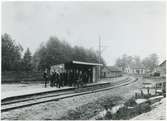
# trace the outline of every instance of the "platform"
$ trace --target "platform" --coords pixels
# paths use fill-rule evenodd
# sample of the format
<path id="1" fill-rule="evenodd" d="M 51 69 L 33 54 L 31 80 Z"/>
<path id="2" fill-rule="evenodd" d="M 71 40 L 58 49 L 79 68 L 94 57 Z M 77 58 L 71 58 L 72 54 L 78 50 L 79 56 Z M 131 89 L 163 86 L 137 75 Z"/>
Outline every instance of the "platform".
<path id="1" fill-rule="evenodd" d="M 75 87 L 63 87 L 59 88 L 55 87 L 51 87 L 43 88 L 45 87 L 41 87 L 39 88 L 29 88 L 25 89 L 27 88 L 23 89 L 14 91 L 15 90 L 11 91 L 6 91 L 1 93 L 1 100 L 5 99 L 6 98 L 20 96 L 35 94 L 39 93 L 48 92 L 63 90 L 66 90 L 74 88 Z M 104 85 L 105 83 L 105 85 L 109 83 L 110 82 L 101 82 L 97 83 L 93 83 L 86 85 L 89 86 L 100 85 Z"/>
<path id="2" fill-rule="evenodd" d="M 32 94 L 45 92 L 52 91 L 60 90 L 65 89 L 69 89 L 73 87 L 64 87 L 60 88 L 54 87 L 47 87 L 49 88 L 45 88 L 33 89 L 26 89 L 14 91 L 2 92 L 1 95 L 1 100 L 9 97 L 19 96 Z"/>
<path id="3" fill-rule="evenodd" d="M 6 98 L 18 96 L 30 95 L 33 94 L 46 92 L 53 91 L 64 90 L 64 89 L 66 90 L 74 88 L 75 87 L 63 87 L 59 88 L 55 87 L 49 87 L 45 88 L 44 85 L 45 84 L 9 84 L 7 87 L 4 83 L 4 86 L 2 83 L 1 88 L 2 88 L 1 93 L 1 100 Z M 119 81 L 124 79 L 128 77 L 120 77 L 122 78 L 118 78 L 111 81 L 107 80 L 103 80 L 95 83 L 91 83 L 87 85 L 89 86 L 100 85 L 106 84 L 105 85 L 108 83 Z"/>

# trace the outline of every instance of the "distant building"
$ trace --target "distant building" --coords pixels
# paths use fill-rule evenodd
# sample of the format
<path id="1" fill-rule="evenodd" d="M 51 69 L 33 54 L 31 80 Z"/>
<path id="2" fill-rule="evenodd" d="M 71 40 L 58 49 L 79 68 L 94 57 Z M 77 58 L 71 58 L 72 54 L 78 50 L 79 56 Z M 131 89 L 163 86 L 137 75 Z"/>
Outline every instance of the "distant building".
<path id="1" fill-rule="evenodd" d="M 134 74 L 145 74 L 146 70 L 143 65 L 136 65 L 138 66 L 134 65 L 136 66 L 132 65 L 134 66 L 127 66 L 124 70 L 125 73 Z"/>
<path id="2" fill-rule="evenodd" d="M 166 77 L 166 60 L 164 61 L 155 69 L 154 73 L 158 73 L 160 75 L 158 76 L 165 77 Z"/>
<path id="3" fill-rule="evenodd" d="M 110 78 L 122 76 L 122 72 L 121 69 L 115 66 L 106 66 L 102 68 L 101 73 L 101 77 L 104 78 Z"/>

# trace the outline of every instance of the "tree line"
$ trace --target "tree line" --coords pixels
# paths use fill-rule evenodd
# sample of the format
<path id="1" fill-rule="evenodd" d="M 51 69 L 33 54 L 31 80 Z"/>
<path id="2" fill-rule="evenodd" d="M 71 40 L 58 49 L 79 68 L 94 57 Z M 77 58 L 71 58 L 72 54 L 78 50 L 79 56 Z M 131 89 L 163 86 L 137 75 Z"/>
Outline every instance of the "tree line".
<path id="1" fill-rule="evenodd" d="M 65 41 L 60 40 L 56 37 L 50 37 L 49 40 L 45 43 L 41 43 L 39 47 L 35 52 L 32 56 L 32 54 L 29 48 L 28 47 L 24 53 L 23 52 L 23 47 L 19 44 L 16 43 L 15 40 L 13 40 L 9 34 L 5 33 L 6 34 L 1 35 L 2 43 L 2 71 L 40 71 L 46 69 L 44 68 L 49 68 L 53 65 L 65 63 L 73 60 L 80 61 L 96 63 L 98 63 L 99 59 L 98 52 L 95 51 L 91 49 L 86 49 L 80 46 L 76 46 L 72 47 L 70 44 Z M 100 58 L 102 63 L 105 64 L 104 59 L 102 58 Z"/>
<path id="2" fill-rule="evenodd" d="M 23 49 L 21 45 L 20 44 L 16 44 L 15 40 L 14 40 L 9 36 L 11 35 L 9 35 L 5 33 L 5 34 L 1 36 L 2 44 L 2 71 L 16 71 L 23 70 L 27 71 L 32 70 L 32 65 L 31 60 L 32 58 L 31 53 L 29 49 L 28 47 L 24 54 L 22 58 L 22 55 Z"/>
<path id="3" fill-rule="evenodd" d="M 121 57 L 117 59 L 115 65 L 121 68 L 122 68 L 123 72 L 125 69 L 125 68 L 129 66 L 130 67 L 143 67 L 148 70 L 151 71 L 152 71 L 157 67 L 159 62 L 159 58 L 157 54 L 153 53 L 154 54 L 150 54 L 149 56 L 142 59 L 138 56 L 130 56 L 125 54 Z"/>

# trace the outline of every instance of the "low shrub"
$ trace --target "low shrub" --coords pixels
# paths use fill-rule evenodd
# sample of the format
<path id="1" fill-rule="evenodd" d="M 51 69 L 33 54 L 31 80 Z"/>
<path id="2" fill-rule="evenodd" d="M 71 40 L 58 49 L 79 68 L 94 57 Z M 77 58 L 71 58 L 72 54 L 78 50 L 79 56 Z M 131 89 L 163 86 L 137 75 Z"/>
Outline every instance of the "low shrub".
<path id="1" fill-rule="evenodd" d="M 116 112 L 118 113 L 113 114 L 112 119 L 114 120 L 127 119 L 125 118 L 128 114 L 128 110 L 127 106 L 121 108 Z"/>
<path id="2" fill-rule="evenodd" d="M 125 106 L 119 109 L 115 114 L 111 114 L 111 112 L 108 112 L 103 119 L 108 120 L 127 120 L 133 117 L 142 113 L 147 112 L 151 110 L 151 107 L 149 102 L 141 104 L 137 105 L 139 104 L 136 104 L 135 99 L 133 96 L 132 98 L 125 102 Z M 132 108 L 129 108 L 130 107 Z"/>
<path id="3" fill-rule="evenodd" d="M 136 101 L 134 100 L 137 100 L 133 97 L 131 98 L 127 101 L 125 103 L 126 106 L 131 106 L 132 107 L 136 105 Z"/>

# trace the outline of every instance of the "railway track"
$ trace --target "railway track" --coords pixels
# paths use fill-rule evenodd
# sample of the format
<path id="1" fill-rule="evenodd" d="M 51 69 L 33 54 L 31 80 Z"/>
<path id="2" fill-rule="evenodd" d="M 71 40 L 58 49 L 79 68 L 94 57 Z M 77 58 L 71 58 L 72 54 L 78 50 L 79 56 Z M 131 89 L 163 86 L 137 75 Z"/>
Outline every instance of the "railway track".
<path id="1" fill-rule="evenodd" d="M 89 85 L 78 89 L 74 88 L 67 89 L 44 92 L 33 94 L 21 96 L 12 97 L 1 100 L 1 112 L 9 111 L 12 110 L 25 107 L 34 105 L 38 104 L 53 101 L 57 101 L 66 98 L 82 95 L 93 93 L 97 92 L 104 91 L 119 87 L 127 85 L 136 81 L 137 81 L 137 79 L 133 80 L 130 78 L 126 78 L 126 79 L 116 82 L 112 83 L 110 82 L 94 85 Z"/>

